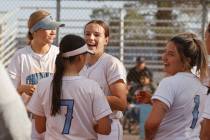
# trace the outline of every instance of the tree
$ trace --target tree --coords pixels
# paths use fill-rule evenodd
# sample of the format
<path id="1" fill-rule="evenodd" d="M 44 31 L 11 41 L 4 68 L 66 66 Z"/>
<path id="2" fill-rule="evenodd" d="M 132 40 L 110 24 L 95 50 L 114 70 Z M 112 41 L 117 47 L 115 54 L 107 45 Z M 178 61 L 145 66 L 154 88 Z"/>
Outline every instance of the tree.
<path id="1" fill-rule="evenodd" d="M 180 0 L 173 1 L 171 0 L 139 0 L 134 3 L 129 1 L 123 5 L 123 9 L 125 10 L 124 23 L 124 47 L 135 47 L 150 48 L 152 49 L 142 49 L 140 53 L 145 53 L 143 54 L 148 56 L 147 60 L 155 61 L 159 66 L 161 63 L 161 59 L 160 54 L 162 54 L 164 46 L 168 39 L 178 33 L 186 31 L 196 31 L 196 29 L 193 29 L 194 24 L 192 20 L 199 19 L 201 11 L 195 9 L 201 6 L 200 0 L 192 1 L 188 1 L 184 2 Z M 121 9 L 112 9 L 106 7 L 93 10 L 91 17 L 93 18 L 102 19 L 108 22 L 110 26 L 110 30 L 111 38 L 110 46 L 120 46 L 120 21 L 121 23 L 120 17 Z M 135 49 L 133 53 L 138 53 L 135 55 L 140 55 Z M 189 7 L 194 7 L 190 9 Z M 153 49 L 150 47 L 155 47 Z M 133 54 L 132 57 L 135 57 Z M 189 20 L 189 22 L 186 21 Z M 134 59 L 130 58 L 128 59 Z"/>

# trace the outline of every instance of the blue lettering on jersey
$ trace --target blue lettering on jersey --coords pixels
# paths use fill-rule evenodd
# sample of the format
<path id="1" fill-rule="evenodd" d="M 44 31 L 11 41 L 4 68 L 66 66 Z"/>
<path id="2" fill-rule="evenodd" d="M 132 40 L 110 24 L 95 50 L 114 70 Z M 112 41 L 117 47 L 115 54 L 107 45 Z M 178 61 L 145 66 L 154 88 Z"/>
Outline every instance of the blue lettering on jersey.
<path id="1" fill-rule="evenodd" d="M 40 79 L 48 77 L 51 75 L 52 75 L 52 73 L 46 72 L 41 72 L 39 73 L 35 73 L 27 76 L 26 79 L 26 84 L 29 84 L 36 85 Z"/>
<path id="2" fill-rule="evenodd" d="M 194 101 L 195 105 L 192 113 L 193 117 L 193 118 L 190 128 L 193 129 L 194 129 L 198 120 L 199 110 L 200 101 L 200 97 L 201 96 L 197 95 L 194 97 Z"/>

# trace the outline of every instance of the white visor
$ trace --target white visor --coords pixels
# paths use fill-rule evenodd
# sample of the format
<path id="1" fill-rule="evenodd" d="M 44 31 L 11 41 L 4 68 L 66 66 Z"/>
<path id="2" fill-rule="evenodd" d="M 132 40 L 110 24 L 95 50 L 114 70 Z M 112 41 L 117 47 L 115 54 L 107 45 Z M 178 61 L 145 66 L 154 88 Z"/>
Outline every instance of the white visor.
<path id="1" fill-rule="evenodd" d="M 70 51 L 62 54 L 62 57 L 67 58 L 69 57 L 78 55 L 86 52 L 91 54 L 95 54 L 94 53 L 93 51 L 88 49 L 87 45 L 85 45 L 73 51 Z"/>

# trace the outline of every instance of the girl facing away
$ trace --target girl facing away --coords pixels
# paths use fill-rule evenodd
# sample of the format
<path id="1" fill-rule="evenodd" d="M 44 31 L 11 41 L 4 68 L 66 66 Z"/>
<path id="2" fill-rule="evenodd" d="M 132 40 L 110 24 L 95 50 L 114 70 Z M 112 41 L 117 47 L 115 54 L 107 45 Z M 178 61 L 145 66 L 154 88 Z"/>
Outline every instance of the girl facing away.
<path id="1" fill-rule="evenodd" d="M 109 120 L 108 115 L 112 112 L 103 92 L 100 87 L 95 81 L 91 80 L 79 75 L 80 70 L 82 69 L 85 64 L 86 60 L 87 54 L 95 54 L 91 51 L 90 51 L 82 38 L 78 36 L 74 35 L 67 35 L 61 40 L 60 47 L 60 51 L 56 58 L 55 67 L 56 67 L 55 74 L 48 78 L 43 79 L 38 83 L 37 88 L 27 107 L 35 116 L 35 122 L 36 130 L 40 133 L 46 132 L 45 135 L 45 139 L 56 140 L 60 139 L 79 140 L 93 140 L 97 139 L 96 132 L 104 135 L 108 135 L 111 130 L 111 125 Z"/>

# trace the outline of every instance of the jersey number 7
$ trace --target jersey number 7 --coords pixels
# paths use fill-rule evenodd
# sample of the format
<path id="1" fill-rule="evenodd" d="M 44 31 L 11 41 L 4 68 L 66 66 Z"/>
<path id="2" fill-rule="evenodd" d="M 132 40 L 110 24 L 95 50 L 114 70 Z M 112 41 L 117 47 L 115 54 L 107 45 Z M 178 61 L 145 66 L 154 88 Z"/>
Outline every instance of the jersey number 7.
<path id="1" fill-rule="evenodd" d="M 64 127 L 62 133 L 63 134 L 69 134 L 71 125 L 71 122 L 73 118 L 73 114 L 74 100 L 72 99 L 61 99 L 60 102 L 60 106 L 67 106 L 67 113 L 65 115 L 66 119 L 65 120 Z"/>

